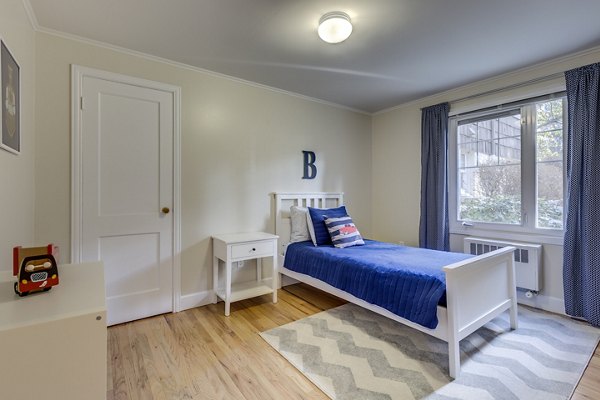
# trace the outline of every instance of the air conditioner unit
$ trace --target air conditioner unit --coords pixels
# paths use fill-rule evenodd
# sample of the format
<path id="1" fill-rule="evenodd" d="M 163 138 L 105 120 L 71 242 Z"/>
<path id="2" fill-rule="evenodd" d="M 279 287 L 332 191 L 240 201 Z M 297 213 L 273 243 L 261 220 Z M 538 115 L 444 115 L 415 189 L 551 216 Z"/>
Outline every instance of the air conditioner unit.
<path id="1" fill-rule="evenodd" d="M 541 272 L 542 264 L 542 244 L 537 244 L 512 242 L 473 237 L 468 237 L 464 239 L 464 252 L 469 254 L 478 255 L 493 251 L 503 247 L 512 246 L 516 248 L 514 255 L 517 287 L 530 291 L 539 292 L 542 286 L 542 276 Z"/>

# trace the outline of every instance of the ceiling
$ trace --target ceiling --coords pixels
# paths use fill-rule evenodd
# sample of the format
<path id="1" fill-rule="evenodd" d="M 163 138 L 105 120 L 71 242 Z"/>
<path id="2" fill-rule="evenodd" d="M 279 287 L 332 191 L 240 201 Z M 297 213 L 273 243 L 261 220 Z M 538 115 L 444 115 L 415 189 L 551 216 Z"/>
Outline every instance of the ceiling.
<path id="1" fill-rule="evenodd" d="M 600 45 L 599 0 L 332 0 L 29 0 L 41 29 L 50 29 L 118 46 L 368 112 L 374 112 L 445 90 L 571 53 Z M 334 45 L 324 43 L 317 37 L 316 28 L 321 15 L 330 11 L 345 11 L 352 19 L 355 31 L 346 42 Z"/>

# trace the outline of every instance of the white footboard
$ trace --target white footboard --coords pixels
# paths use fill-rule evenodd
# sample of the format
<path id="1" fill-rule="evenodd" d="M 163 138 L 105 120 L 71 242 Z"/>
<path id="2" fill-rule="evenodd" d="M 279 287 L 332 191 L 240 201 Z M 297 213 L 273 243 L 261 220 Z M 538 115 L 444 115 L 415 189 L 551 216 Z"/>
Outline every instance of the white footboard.
<path id="1" fill-rule="evenodd" d="M 460 373 L 460 354 L 459 341 L 481 327 L 506 310 L 510 308 L 511 329 L 517 329 L 517 300 L 513 257 L 514 247 L 506 247 L 501 249 L 459 262 L 445 267 L 447 308 L 438 306 L 439 325 L 434 329 L 429 329 L 394 314 L 387 310 L 358 298 L 315 278 L 288 269 L 280 263 L 280 273 L 334 295 L 447 342 L 449 351 L 449 375 L 456 379 Z"/>
<path id="2" fill-rule="evenodd" d="M 456 378 L 460 372 L 460 356 L 459 341 L 467 336 L 506 310 L 510 309 L 511 329 L 517 329 L 517 305 L 516 288 L 513 255 L 515 247 L 506 247 L 489 253 L 444 267 L 446 278 L 448 330 L 449 360 L 450 377 Z"/>

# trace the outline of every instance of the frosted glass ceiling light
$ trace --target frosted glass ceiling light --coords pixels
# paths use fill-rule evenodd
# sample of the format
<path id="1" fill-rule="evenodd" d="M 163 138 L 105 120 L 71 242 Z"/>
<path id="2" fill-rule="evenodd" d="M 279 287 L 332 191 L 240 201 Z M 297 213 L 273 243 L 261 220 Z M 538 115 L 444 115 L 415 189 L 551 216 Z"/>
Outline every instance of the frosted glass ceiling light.
<path id="1" fill-rule="evenodd" d="M 336 11 L 334 12 L 330 12 L 322 16 L 319 22 L 318 33 L 319 37 L 324 41 L 333 44 L 342 42 L 348 38 L 352 32 L 353 28 L 350 18 L 346 13 Z"/>

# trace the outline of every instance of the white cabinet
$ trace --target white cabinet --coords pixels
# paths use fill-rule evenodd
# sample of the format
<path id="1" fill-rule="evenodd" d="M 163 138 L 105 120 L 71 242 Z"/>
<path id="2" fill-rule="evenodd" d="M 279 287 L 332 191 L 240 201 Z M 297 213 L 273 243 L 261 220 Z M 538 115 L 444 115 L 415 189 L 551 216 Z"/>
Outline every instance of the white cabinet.
<path id="1" fill-rule="evenodd" d="M 230 303 L 236 301 L 271 293 L 273 294 L 273 302 L 277 303 L 277 278 L 278 274 L 277 259 L 277 242 L 278 236 L 261 232 L 241 233 L 213 235 L 213 289 L 215 294 L 213 300 L 215 304 L 219 298 L 225 301 L 225 316 L 230 315 Z M 257 266 L 256 281 L 232 284 L 232 266 L 234 262 L 242 261 L 256 259 Z M 273 271 L 272 278 L 262 279 L 262 268 L 261 259 L 269 256 L 273 261 Z M 223 260 L 225 267 L 225 277 L 223 285 L 219 285 L 219 260 Z"/>
<path id="2" fill-rule="evenodd" d="M 14 280 L 0 282 L 0 398 L 15 400 L 43 399 L 48 400 L 98 400 L 106 398 L 107 383 L 107 332 L 103 266 L 101 262 L 79 264 L 59 265 L 60 284 L 47 292 L 34 294 L 21 298 L 14 294 L 13 288 Z"/>

